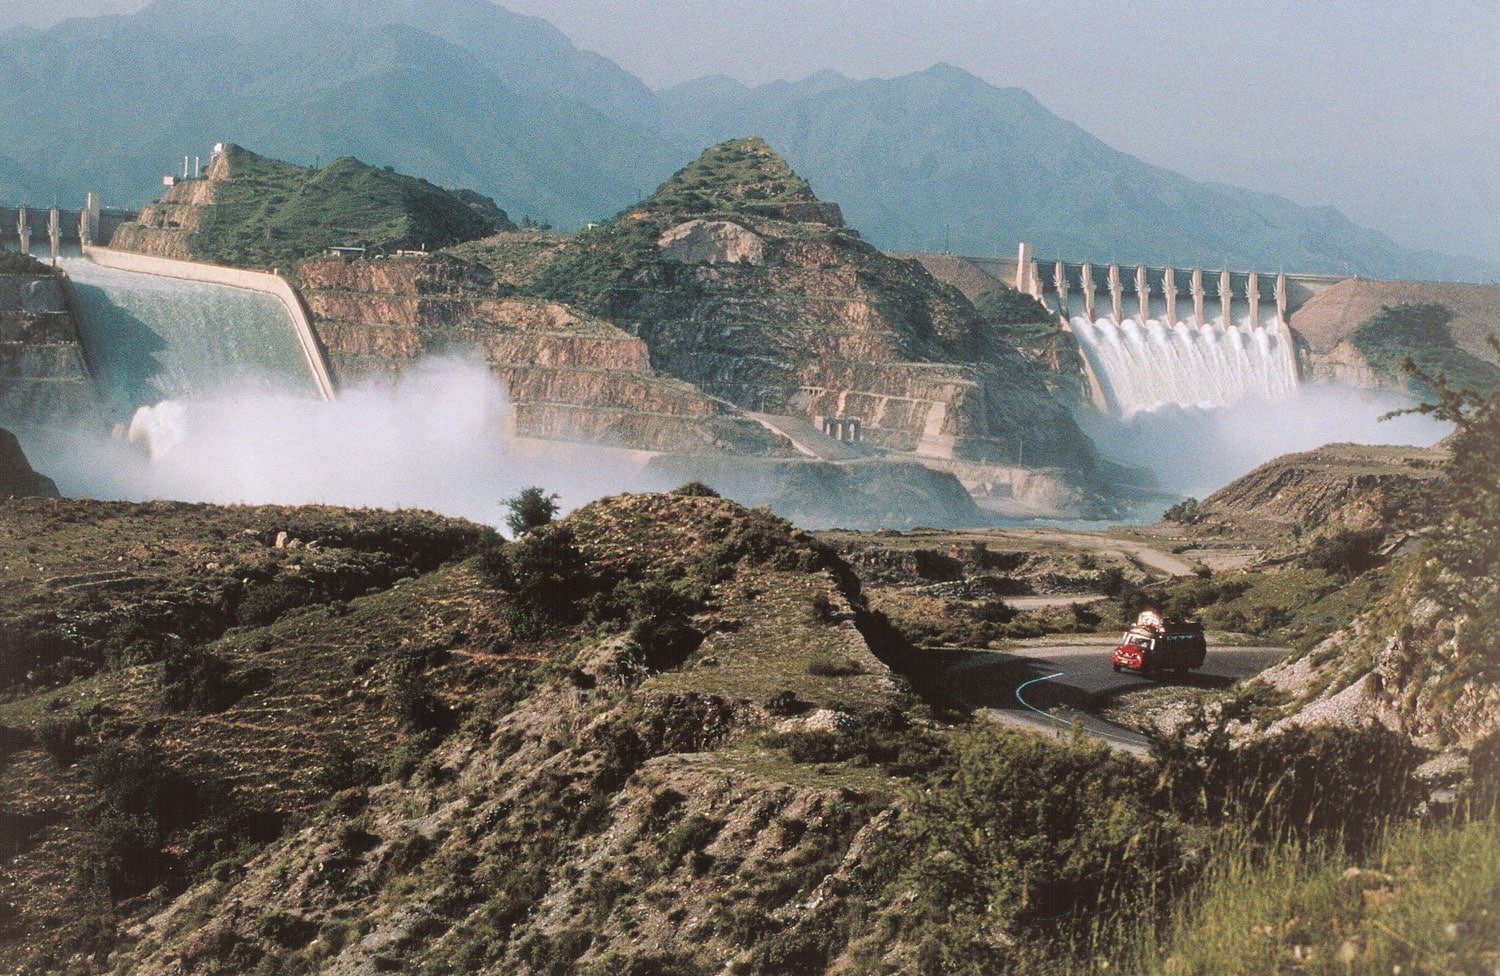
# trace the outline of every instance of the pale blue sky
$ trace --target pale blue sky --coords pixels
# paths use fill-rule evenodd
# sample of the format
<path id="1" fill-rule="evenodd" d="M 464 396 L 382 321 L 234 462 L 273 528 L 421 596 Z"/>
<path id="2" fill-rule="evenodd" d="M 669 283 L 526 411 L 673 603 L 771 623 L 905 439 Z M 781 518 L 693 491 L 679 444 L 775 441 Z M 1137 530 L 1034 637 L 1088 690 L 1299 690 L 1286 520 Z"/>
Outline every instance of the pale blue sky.
<path id="1" fill-rule="evenodd" d="M 549 19 L 579 45 L 608 56 L 655 88 L 718 72 L 752 84 L 832 68 L 853 77 L 891 77 L 947 61 L 998 85 L 1024 87 L 1055 112 L 1123 151 L 1194 177 L 1282 194 L 1304 205 L 1334 204 L 1357 222 L 1385 231 L 1400 243 L 1500 260 L 1500 4 L 1492 0 L 839 0 L 504 0 L 509 9 Z M 0 0 L 0 28 L 20 21 L 41 25 L 68 15 L 139 9 L 145 0 Z"/>

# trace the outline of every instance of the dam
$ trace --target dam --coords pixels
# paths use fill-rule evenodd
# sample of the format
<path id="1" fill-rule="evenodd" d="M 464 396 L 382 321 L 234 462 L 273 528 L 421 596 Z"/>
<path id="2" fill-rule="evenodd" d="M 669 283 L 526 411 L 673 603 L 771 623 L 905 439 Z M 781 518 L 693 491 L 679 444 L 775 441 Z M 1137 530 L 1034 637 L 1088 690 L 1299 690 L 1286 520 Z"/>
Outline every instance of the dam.
<path id="1" fill-rule="evenodd" d="M 129 418 L 141 407 L 228 389 L 246 389 L 319 397 L 320 392 L 283 302 L 271 295 L 228 286 L 127 271 L 102 266 L 83 256 L 69 256 L 59 262 L 71 281 L 82 342 L 101 389 L 118 417 Z"/>
<path id="2" fill-rule="evenodd" d="M 1246 399 L 1279 400 L 1294 396 L 1298 383 L 1297 357 L 1287 315 L 1290 300 L 1288 276 L 1222 271 L 1206 275 L 1200 268 L 1179 275 L 1177 269 L 1137 267 L 1125 274 L 1117 263 L 1102 267 L 1058 261 L 1045 273 L 1030 256 L 1028 246 L 1022 243 L 1016 264 L 1015 288 L 1041 301 L 1076 338 L 1093 400 L 1104 411 L 1123 418 L 1169 406 L 1208 408 L 1224 406 Z"/>

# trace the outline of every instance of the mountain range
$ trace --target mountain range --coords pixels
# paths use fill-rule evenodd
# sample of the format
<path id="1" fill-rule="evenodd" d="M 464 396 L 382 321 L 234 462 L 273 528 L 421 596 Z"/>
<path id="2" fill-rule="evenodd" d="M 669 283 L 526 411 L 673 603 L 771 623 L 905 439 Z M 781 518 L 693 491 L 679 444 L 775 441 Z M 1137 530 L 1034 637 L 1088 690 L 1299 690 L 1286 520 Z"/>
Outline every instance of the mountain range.
<path id="1" fill-rule="evenodd" d="M 208 0 L 158 0 L 135 15 L 68 20 L 44 31 L 20 27 L 0 34 L 0 54 L 11 67 L 0 97 L 0 201 L 38 205 L 101 191 L 107 204 L 138 206 L 157 196 L 161 176 L 223 139 L 307 165 L 347 156 L 489 195 L 508 213 L 573 228 L 611 216 L 664 180 L 683 159 L 707 145 L 753 133 L 761 135 L 877 245 L 889 249 L 1005 255 L 1026 239 L 1042 259 L 1163 263 L 1388 277 L 1490 280 L 1500 276 L 1500 265 L 1408 249 L 1328 208 L 1305 208 L 1271 195 L 1196 181 L 1121 153 L 1050 112 L 1022 88 L 998 88 L 947 64 L 890 80 L 852 80 L 831 72 L 751 88 L 727 78 L 706 78 L 657 93 L 609 59 L 579 49 L 546 20 L 515 14 L 486 0 L 249 0 L 231 6 Z"/>

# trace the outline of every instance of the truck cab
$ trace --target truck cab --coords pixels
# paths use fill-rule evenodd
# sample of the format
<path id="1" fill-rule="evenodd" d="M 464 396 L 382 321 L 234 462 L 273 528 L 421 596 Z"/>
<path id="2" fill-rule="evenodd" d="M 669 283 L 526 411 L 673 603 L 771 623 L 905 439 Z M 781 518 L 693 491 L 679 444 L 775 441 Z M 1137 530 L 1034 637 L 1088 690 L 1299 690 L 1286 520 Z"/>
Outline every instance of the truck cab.
<path id="1" fill-rule="evenodd" d="M 1182 618 L 1165 618 L 1155 611 L 1147 610 L 1141 613 L 1136 623 L 1126 630 L 1111 657 L 1114 672 L 1129 670 L 1148 675 L 1162 672 L 1196 669 L 1202 666 L 1206 657 L 1206 640 L 1201 622 Z"/>

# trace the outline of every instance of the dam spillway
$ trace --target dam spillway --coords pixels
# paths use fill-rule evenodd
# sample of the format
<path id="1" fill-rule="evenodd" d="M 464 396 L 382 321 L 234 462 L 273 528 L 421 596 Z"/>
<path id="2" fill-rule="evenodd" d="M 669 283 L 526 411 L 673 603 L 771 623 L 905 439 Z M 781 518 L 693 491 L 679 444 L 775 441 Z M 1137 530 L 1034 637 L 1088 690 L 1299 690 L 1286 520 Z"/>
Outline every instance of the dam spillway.
<path id="1" fill-rule="evenodd" d="M 316 398 L 321 394 L 286 306 L 274 296 L 242 288 L 107 268 L 82 257 L 66 257 L 60 262 L 72 282 L 82 341 L 103 392 L 120 419 L 130 418 L 138 408 L 167 400 L 180 400 L 230 389 L 249 389 Z"/>
<path id="2" fill-rule="evenodd" d="M 1297 387 L 1296 363 L 1285 334 L 1265 325 L 1246 321 L 1225 326 L 1220 318 L 1198 326 L 1182 320 L 1170 325 L 1160 319 L 1089 320 L 1080 316 L 1071 321 L 1072 330 L 1101 394 L 1113 412 L 1124 417 L 1170 405 L 1189 407 L 1217 407 L 1247 399 L 1278 400 L 1294 395 Z"/>
<path id="3" fill-rule="evenodd" d="M 1055 313 L 1077 341 L 1096 404 L 1121 418 L 1170 406 L 1206 408 L 1221 407 L 1246 399 L 1279 400 L 1295 395 L 1298 384 L 1297 360 L 1287 321 L 1288 277 L 1221 271 L 1208 277 L 1198 268 L 1178 277 L 1177 269 L 1136 267 L 1128 281 L 1117 263 L 1096 270 L 1093 265 L 1056 262 L 1049 279 L 1021 244 L 1015 287 L 1035 298 Z"/>

